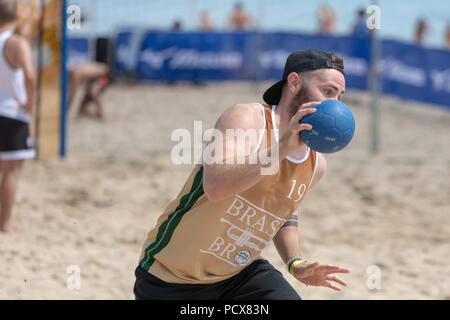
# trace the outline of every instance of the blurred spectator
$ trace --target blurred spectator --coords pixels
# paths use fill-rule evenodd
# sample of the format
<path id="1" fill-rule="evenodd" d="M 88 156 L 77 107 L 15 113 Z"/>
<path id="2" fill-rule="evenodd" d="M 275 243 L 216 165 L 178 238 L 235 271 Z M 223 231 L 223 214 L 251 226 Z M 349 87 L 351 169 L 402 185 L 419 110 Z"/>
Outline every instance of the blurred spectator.
<path id="1" fill-rule="evenodd" d="M 200 29 L 203 30 L 207 31 L 215 29 L 214 28 L 214 24 L 212 20 L 209 15 L 208 11 L 204 10 L 201 15 L 201 22 Z"/>
<path id="2" fill-rule="evenodd" d="M 333 12 L 330 8 L 325 5 L 323 5 L 318 8 L 319 30 L 319 34 L 332 34 L 335 32 L 336 22 L 335 16 Z"/>
<path id="3" fill-rule="evenodd" d="M 429 29 L 429 27 L 425 19 L 422 18 L 418 20 L 415 31 L 415 43 L 420 46 L 423 46 L 424 44 L 424 38 Z"/>
<path id="4" fill-rule="evenodd" d="M 33 158 L 35 154 L 29 133 L 30 121 L 34 107 L 34 98 L 36 93 L 37 79 L 33 60 L 31 47 L 25 37 L 14 34 L 18 19 L 17 1 L 1 1 L 0 2 L 0 233 L 11 233 L 10 225 L 13 206 L 15 202 L 17 187 L 24 160 Z"/>
<path id="5" fill-rule="evenodd" d="M 110 68 L 106 64 L 99 62 L 85 62 L 69 68 L 68 72 L 69 82 L 69 87 L 67 109 L 69 110 L 73 103 L 78 88 L 84 85 L 86 85 L 83 99 L 78 110 L 78 115 L 85 115 L 95 117 L 100 119 L 103 118 L 103 111 L 100 96 L 109 83 Z M 94 113 L 89 112 L 88 107 L 91 102 L 93 102 L 96 109 Z"/>
<path id="6" fill-rule="evenodd" d="M 446 40 L 446 46 L 449 51 L 450 49 L 450 23 L 448 23 L 446 29 L 446 33 L 445 38 L 446 36 L 445 42 Z"/>
<path id="7" fill-rule="evenodd" d="M 367 27 L 366 14 L 365 9 L 362 8 L 358 10 L 357 15 L 357 20 L 353 28 L 352 33 L 354 36 L 361 37 L 367 37 L 369 34 L 369 30 Z"/>
<path id="8" fill-rule="evenodd" d="M 234 10 L 232 14 L 229 19 L 229 24 L 232 29 L 241 30 L 252 27 L 253 25 L 253 19 L 248 13 L 247 14 L 243 8 L 241 3 L 236 3 L 235 6 Z"/>
<path id="9" fill-rule="evenodd" d="M 171 30 L 172 31 L 181 31 L 182 27 L 181 21 L 177 20 L 175 20 L 172 25 Z"/>

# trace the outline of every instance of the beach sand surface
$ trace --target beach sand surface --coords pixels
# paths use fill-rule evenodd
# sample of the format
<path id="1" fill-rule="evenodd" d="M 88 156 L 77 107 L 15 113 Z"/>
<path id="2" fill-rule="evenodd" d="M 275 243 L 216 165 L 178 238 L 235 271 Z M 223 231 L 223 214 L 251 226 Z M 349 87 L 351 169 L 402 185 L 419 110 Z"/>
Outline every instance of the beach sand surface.
<path id="1" fill-rule="evenodd" d="M 262 91 L 270 84 L 225 83 L 204 86 L 139 84 L 115 84 L 104 95 L 105 117 L 103 121 L 76 117 L 72 109 L 68 125 L 68 155 L 66 159 L 47 161 L 26 161 L 21 176 L 12 220 L 13 234 L 0 236 L 0 299 L 133 299 L 134 272 L 146 234 L 155 224 L 163 209 L 178 193 L 192 169 L 192 165 L 176 165 L 171 160 L 171 151 L 177 142 L 170 140 L 174 129 L 184 128 L 194 133 L 194 120 L 202 121 L 203 130 L 213 127 L 218 116 L 227 108 L 237 103 L 261 102 Z M 353 110 L 356 120 L 356 134 L 350 145 L 338 153 L 326 156 L 328 163 L 327 171 L 318 185 L 310 191 L 300 206 L 299 231 L 302 254 L 307 260 L 349 268 L 352 272 L 341 276 L 349 285 L 340 292 L 321 287 L 307 287 L 290 276 L 272 244 L 261 254 L 278 268 L 304 299 L 450 299 L 450 150 L 449 146 L 450 130 L 449 112 L 442 108 L 386 97 L 381 100 L 381 149 L 376 155 L 370 151 L 370 95 L 350 90 L 343 99 Z"/>

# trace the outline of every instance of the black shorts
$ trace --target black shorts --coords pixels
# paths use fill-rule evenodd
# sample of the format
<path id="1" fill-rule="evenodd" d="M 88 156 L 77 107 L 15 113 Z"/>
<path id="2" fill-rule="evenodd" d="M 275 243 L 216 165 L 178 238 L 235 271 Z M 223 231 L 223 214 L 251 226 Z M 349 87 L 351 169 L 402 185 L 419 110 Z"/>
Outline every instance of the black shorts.
<path id="1" fill-rule="evenodd" d="M 34 158 L 35 156 L 35 152 L 29 132 L 29 127 L 28 123 L 10 118 L 0 116 L 0 160 L 16 160 Z"/>
<path id="2" fill-rule="evenodd" d="M 301 300 L 300 296 L 284 278 L 281 272 L 277 271 L 267 260 L 256 260 L 236 275 L 223 281 L 211 284 L 177 284 L 165 282 L 152 275 L 138 265 L 135 272 L 136 278 L 134 288 L 134 292 L 136 300 Z"/>

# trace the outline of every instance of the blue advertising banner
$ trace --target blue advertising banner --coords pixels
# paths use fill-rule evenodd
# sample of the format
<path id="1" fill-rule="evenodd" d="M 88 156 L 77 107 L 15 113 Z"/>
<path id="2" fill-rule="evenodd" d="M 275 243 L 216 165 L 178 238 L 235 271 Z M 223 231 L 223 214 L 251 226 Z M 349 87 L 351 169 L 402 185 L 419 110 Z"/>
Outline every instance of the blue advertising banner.
<path id="1" fill-rule="evenodd" d="M 69 38 L 67 42 L 67 54 L 68 58 L 67 62 L 67 66 L 69 69 L 75 66 L 92 60 L 92 53 L 90 44 L 90 40 L 87 38 Z"/>
<path id="2" fill-rule="evenodd" d="M 176 32 L 152 31 L 137 35 L 134 31 L 125 31 L 118 34 L 116 41 L 116 71 L 135 70 L 139 80 L 153 80 L 169 82 L 184 81 L 196 82 L 226 80 L 276 80 L 281 78 L 287 56 L 293 51 L 313 48 L 335 53 L 344 59 L 347 87 L 363 90 L 368 90 L 368 76 L 370 64 L 371 42 L 369 38 L 337 36 L 314 35 L 280 32 Z M 385 40 L 381 42 L 380 68 L 382 77 L 381 87 L 382 93 L 395 95 L 408 99 L 437 104 L 450 107 L 450 51 L 424 48 L 395 41 Z"/>
<path id="3" fill-rule="evenodd" d="M 135 30 L 121 30 L 117 35 L 115 41 L 115 70 L 116 74 L 121 74 L 127 72 L 135 73 L 137 69 L 137 62 L 139 53 L 141 49 L 141 45 L 143 33 L 139 31 Z"/>
<path id="4" fill-rule="evenodd" d="M 130 61 L 131 55 L 130 56 L 131 40 L 134 34 L 130 31 L 123 31 L 118 34 L 116 38 L 115 45 L 115 71 L 119 73 L 129 70 L 131 65 Z"/>
<path id="5" fill-rule="evenodd" d="M 288 55 L 294 51 L 312 48 L 329 52 L 333 52 L 344 59 L 344 64 L 346 77 L 347 87 L 360 89 L 364 90 L 367 89 L 367 75 L 369 67 L 370 45 L 370 40 L 352 37 L 318 36 L 320 35 L 313 36 L 290 33 L 268 33 L 263 36 L 261 49 L 255 51 L 253 55 L 259 59 L 259 67 L 262 71 L 262 79 L 281 79 L 285 62 Z"/>
<path id="6" fill-rule="evenodd" d="M 380 68 L 382 73 L 382 93 L 394 94 L 404 98 L 444 105 L 450 108 L 450 52 L 443 50 L 435 50 L 422 48 L 414 45 L 401 43 L 393 41 L 382 41 L 382 47 L 381 64 Z"/>
<path id="7" fill-rule="evenodd" d="M 143 40 L 138 62 L 138 77 L 142 80 L 166 80 L 170 82 L 179 81 L 232 80 L 241 80 L 254 79 L 258 66 L 254 55 L 257 38 L 256 33 L 202 33 L 153 32 L 146 35 Z"/>

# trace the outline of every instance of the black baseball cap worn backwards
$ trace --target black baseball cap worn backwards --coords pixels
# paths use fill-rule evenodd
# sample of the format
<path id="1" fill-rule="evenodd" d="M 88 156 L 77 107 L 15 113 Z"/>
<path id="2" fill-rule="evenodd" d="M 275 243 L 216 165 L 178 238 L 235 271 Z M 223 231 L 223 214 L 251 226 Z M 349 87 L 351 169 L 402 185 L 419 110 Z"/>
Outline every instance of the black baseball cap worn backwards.
<path id="1" fill-rule="evenodd" d="M 299 73 L 304 71 L 328 68 L 332 68 L 338 70 L 345 76 L 343 63 L 342 59 L 331 53 L 329 53 L 319 50 L 310 49 L 302 51 L 296 51 L 290 54 L 288 57 L 284 68 L 282 80 L 279 81 L 266 90 L 263 96 L 265 102 L 270 105 L 274 105 L 278 104 L 281 97 L 283 86 L 289 74 L 293 72 Z"/>

